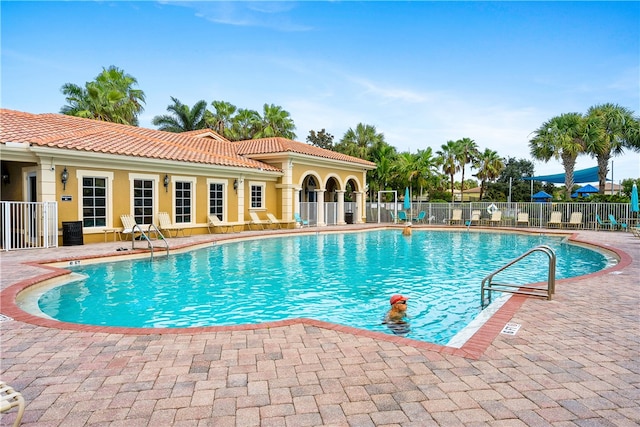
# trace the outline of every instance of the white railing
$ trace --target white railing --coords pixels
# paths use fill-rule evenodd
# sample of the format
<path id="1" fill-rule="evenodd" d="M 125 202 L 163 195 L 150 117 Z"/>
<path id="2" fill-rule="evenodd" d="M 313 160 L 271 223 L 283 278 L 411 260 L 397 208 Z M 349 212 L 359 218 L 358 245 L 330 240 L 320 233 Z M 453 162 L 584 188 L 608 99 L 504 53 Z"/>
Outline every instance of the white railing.
<path id="1" fill-rule="evenodd" d="M 629 203 L 573 203 L 489 202 L 452 203 L 429 203 L 415 202 L 411 204 L 411 209 L 407 210 L 409 218 L 417 218 L 421 210 L 425 212 L 424 218 L 421 222 L 425 224 L 438 225 L 448 224 L 454 209 L 459 209 L 463 212 L 461 224 L 464 224 L 471 219 L 472 211 L 477 210 L 481 211 L 481 221 L 487 221 L 491 216 L 490 211 L 497 210 L 502 211 L 501 226 L 517 226 L 517 217 L 519 213 L 528 213 L 529 227 L 546 228 L 552 212 L 557 211 L 562 212 L 562 223 L 569 223 L 572 212 L 582 212 L 582 222 L 578 228 L 596 230 L 600 228 L 595 215 L 608 222 L 609 214 L 613 215 L 617 221 L 627 224 L 630 228 L 638 222 L 638 214 L 631 212 Z M 378 209 L 380 209 L 380 222 L 393 222 L 392 214 L 395 209 L 394 203 L 367 203 L 367 222 L 378 222 Z M 398 203 L 397 210 L 405 210 L 402 203 Z"/>
<path id="2" fill-rule="evenodd" d="M 0 206 L 0 237 L 1 249 L 4 251 L 24 249 L 58 247 L 58 211 L 56 202 L 19 202 L 1 201 Z"/>

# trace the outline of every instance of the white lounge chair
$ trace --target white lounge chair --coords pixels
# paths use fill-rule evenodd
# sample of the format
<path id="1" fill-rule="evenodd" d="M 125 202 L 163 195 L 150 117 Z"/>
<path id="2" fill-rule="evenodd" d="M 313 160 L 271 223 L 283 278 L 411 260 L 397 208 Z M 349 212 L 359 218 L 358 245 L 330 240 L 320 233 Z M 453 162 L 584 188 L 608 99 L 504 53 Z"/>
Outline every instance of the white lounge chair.
<path id="1" fill-rule="evenodd" d="M 519 214 L 518 212 L 516 223 L 517 226 L 523 225 L 525 226 L 529 226 L 529 214 L 525 212 L 520 212 Z"/>
<path id="2" fill-rule="evenodd" d="M 177 237 L 181 232 L 183 237 L 185 236 L 185 228 L 181 226 L 176 225 L 171 222 L 168 212 L 158 212 L 158 218 L 160 225 L 159 227 L 160 231 L 168 233 L 168 237 Z M 173 232 L 175 232 L 175 236 L 172 235 Z"/>
<path id="3" fill-rule="evenodd" d="M 274 226 L 274 228 L 282 229 L 282 221 L 278 220 L 274 215 L 270 213 L 266 213 L 266 215 L 270 224 Z"/>
<path id="4" fill-rule="evenodd" d="M 563 224 L 567 227 L 570 228 L 581 228 L 583 227 L 582 218 L 582 212 L 572 212 L 569 222 Z"/>
<path id="5" fill-rule="evenodd" d="M 2 381 L 0 381 L 0 413 L 6 412 L 17 406 L 18 410 L 13 426 L 15 427 L 19 426 L 24 413 L 25 408 L 25 404 L 24 399 L 21 393 L 14 390 L 13 388 Z"/>
<path id="6" fill-rule="evenodd" d="M 555 228 L 553 227 L 561 228 L 562 226 L 562 212 L 558 211 L 552 211 L 551 214 L 549 221 L 547 223 L 547 227 L 550 228 Z"/>
<path id="7" fill-rule="evenodd" d="M 462 209 L 454 209 L 452 212 L 452 216 L 448 221 L 449 225 L 460 224 L 462 223 Z"/>
<path id="8" fill-rule="evenodd" d="M 259 228 L 265 230 L 265 225 L 269 225 L 271 223 L 267 220 L 261 220 L 256 212 L 251 212 L 249 213 L 251 220 L 250 218 L 249 227 L 251 229 L 253 224 L 254 225 L 261 227 Z"/>
<path id="9" fill-rule="evenodd" d="M 235 232 L 235 226 L 243 226 L 244 228 L 244 223 L 238 222 L 224 222 L 219 219 L 217 215 L 208 215 L 208 230 L 210 234 L 213 227 L 215 233 L 216 228 L 222 232 L 222 233 Z"/>
<path id="10" fill-rule="evenodd" d="M 136 233 L 140 233 L 141 231 L 139 226 L 135 229 L 137 224 L 135 218 L 131 215 L 121 215 L 121 220 L 123 225 L 123 229 L 121 233 L 127 235 L 131 235 L 132 241 L 136 237 Z M 126 238 L 128 236 L 125 236 L 125 240 Z"/>
<path id="11" fill-rule="evenodd" d="M 493 212 L 491 217 L 489 220 L 489 224 L 492 226 L 496 225 L 500 225 L 502 221 L 502 212 L 500 211 L 496 211 L 494 212 Z"/>

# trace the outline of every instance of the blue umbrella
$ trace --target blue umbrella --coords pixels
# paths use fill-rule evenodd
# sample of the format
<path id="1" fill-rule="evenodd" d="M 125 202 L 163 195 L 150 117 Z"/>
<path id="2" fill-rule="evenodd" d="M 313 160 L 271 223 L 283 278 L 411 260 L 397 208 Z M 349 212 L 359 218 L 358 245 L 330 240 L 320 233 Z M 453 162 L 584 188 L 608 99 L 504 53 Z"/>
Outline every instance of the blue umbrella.
<path id="1" fill-rule="evenodd" d="M 406 187 L 404 201 L 404 208 L 405 210 L 409 210 L 411 207 L 411 203 L 409 189 L 410 188 Z"/>
<path id="2" fill-rule="evenodd" d="M 632 188 L 631 197 L 631 211 L 634 212 L 638 212 L 639 210 L 639 204 L 638 189 L 636 184 L 634 183 Z"/>

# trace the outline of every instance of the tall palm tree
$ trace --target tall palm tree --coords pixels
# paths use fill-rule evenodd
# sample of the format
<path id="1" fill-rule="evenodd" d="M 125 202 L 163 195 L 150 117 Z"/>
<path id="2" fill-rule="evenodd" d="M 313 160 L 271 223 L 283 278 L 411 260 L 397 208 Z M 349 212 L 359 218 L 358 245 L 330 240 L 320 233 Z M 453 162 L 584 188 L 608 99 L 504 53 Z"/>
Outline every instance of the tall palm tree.
<path id="1" fill-rule="evenodd" d="M 263 115 L 260 124 L 260 128 L 255 137 L 257 138 L 268 137 L 281 137 L 289 139 L 296 139 L 295 129 L 295 125 L 290 116 L 290 113 L 282 109 L 282 107 L 271 104 L 264 104 L 263 109 Z"/>
<path id="2" fill-rule="evenodd" d="M 465 175 L 466 164 L 471 164 L 473 168 L 474 162 L 478 156 L 479 152 L 478 147 L 474 140 L 472 140 L 469 138 L 464 138 L 457 141 L 456 142 L 459 151 L 458 154 L 458 160 L 462 174 L 461 179 L 461 200 L 464 200 L 463 195 L 464 191 Z"/>
<path id="3" fill-rule="evenodd" d="M 478 157 L 475 162 L 475 167 L 478 171 L 475 176 L 481 180 L 480 191 L 480 200 L 482 200 L 486 181 L 495 181 L 501 174 L 505 167 L 503 159 L 499 156 L 497 152 L 486 148 Z"/>
<path id="4" fill-rule="evenodd" d="M 226 132 L 227 133 L 226 137 L 232 141 L 249 140 L 255 138 L 259 131 L 261 124 L 261 119 L 260 115 L 257 111 L 248 109 L 239 109 L 237 114 L 233 118 L 231 129 Z"/>
<path id="5" fill-rule="evenodd" d="M 207 107 L 207 102 L 203 100 L 198 101 L 192 108 L 183 104 L 176 97 L 171 97 L 173 104 L 168 106 L 167 109 L 171 114 L 155 116 L 151 121 L 155 126 L 159 126 L 159 130 L 178 133 L 202 129 L 207 129 L 206 117 Z"/>
<path id="6" fill-rule="evenodd" d="M 228 130 L 230 130 L 233 122 L 233 117 L 237 110 L 237 107 L 226 101 L 213 101 L 212 105 L 215 111 L 212 115 L 210 125 L 212 129 L 222 136 L 227 137 Z"/>
<path id="7" fill-rule="evenodd" d="M 384 141 L 384 135 L 381 133 L 377 133 L 375 126 L 359 123 L 356 127 L 356 129 L 349 128 L 345 133 L 341 141 L 336 146 L 336 151 L 355 157 L 367 160 L 370 160 L 370 151 L 373 146 L 378 143 Z"/>
<path id="8" fill-rule="evenodd" d="M 372 148 L 370 153 L 371 161 L 375 162 L 377 166 L 376 169 L 369 171 L 370 175 L 367 180 L 370 184 L 370 190 L 373 192 L 387 189 L 389 181 L 392 177 L 394 163 L 397 156 L 396 149 L 383 141 L 378 141 Z"/>
<path id="9" fill-rule="evenodd" d="M 586 150 L 587 141 L 592 141 L 598 128 L 592 126 L 593 119 L 587 120 L 580 113 L 567 113 L 555 117 L 544 123 L 534 132 L 534 136 L 529 142 L 531 155 L 535 158 L 546 162 L 553 157 L 561 161 L 565 171 L 565 198 L 569 200 L 574 184 L 574 172 L 577 156 Z"/>
<path id="10" fill-rule="evenodd" d="M 437 154 L 440 158 L 439 163 L 442 167 L 443 172 L 450 177 L 451 201 L 454 202 L 454 175 L 460 170 L 460 166 L 457 160 L 459 157 L 459 145 L 455 141 L 449 140 L 447 143 L 442 145 L 441 150 L 437 150 Z"/>
<path id="11" fill-rule="evenodd" d="M 138 122 L 138 114 L 144 110 L 142 105 L 145 101 L 144 91 L 134 88 L 138 83 L 135 78 L 113 65 L 102 71 L 93 82 L 87 82 L 84 88 L 68 82 L 62 86 L 61 91 L 66 97 L 67 105 L 63 106 L 60 111 L 62 114 L 137 126 Z"/>
<path id="12" fill-rule="evenodd" d="M 640 119 L 630 110 L 617 104 L 607 103 L 590 107 L 586 116 L 593 120 L 593 125 L 597 127 L 597 137 L 587 141 L 587 152 L 596 157 L 598 165 L 599 193 L 604 194 L 607 176 L 609 171 L 608 164 L 612 156 L 618 156 L 623 154 L 625 147 L 634 151 L 640 151 L 639 137 L 640 133 Z"/>

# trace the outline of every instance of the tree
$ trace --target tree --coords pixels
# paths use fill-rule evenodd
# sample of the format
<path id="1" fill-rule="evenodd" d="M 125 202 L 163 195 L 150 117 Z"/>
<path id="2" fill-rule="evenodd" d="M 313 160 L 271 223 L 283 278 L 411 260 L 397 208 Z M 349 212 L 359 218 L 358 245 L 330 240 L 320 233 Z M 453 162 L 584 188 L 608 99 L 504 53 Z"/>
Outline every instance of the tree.
<path id="1" fill-rule="evenodd" d="M 340 143 L 336 145 L 336 151 L 366 160 L 370 160 L 370 149 L 376 144 L 384 141 L 384 135 L 376 132 L 375 126 L 367 125 L 360 123 L 356 126 L 356 129 L 349 128 L 345 133 Z"/>
<path id="2" fill-rule="evenodd" d="M 510 157 L 505 159 L 503 168 L 497 179 L 495 184 L 491 185 L 492 189 L 508 195 L 511 190 L 511 201 L 519 202 L 524 201 L 530 201 L 531 191 L 531 182 L 522 180 L 523 178 L 533 176 L 534 172 L 534 165 L 531 161 L 524 159 L 518 159 Z"/>
<path id="3" fill-rule="evenodd" d="M 552 158 L 561 160 L 565 171 L 565 198 L 569 200 L 574 182 L 573 177 L 577 156 L 585 151 L 588 142 L 594 140 L 598 131 L 594 124 L 594 118 L 585 119 L 580 113 L 567 113 L 555 117 L 544 123 L 534 132 L 534 136 L 529 143 L 531 155 L 535 158 L 546 162 Z"/>
<path id="4" fill-rule="evenodd" d="M 368 175 L 367 179 L 369 183 L 369 187 L 372 192 L 388 189 L 388 182 L 392 179 L 394 167 L 397 156 L 396 149 L 383 141 L 378 141 L 372 148 L 370 153 L 371 161 L 375 162 L 377 166 L 374 170 L 368 171 Z"/>
<path id="5" fill-rule="evenodd" d="M 475 176 L 481 181 L 480 190 L 480 200 L 482 200 L 486 182 L 495 181 L 502 172 L 505 166 L 502 158 L 494 151 L 487 148 L 476 158 L 474 167 L 478 170 L 477 174 Z"/>
<path id="6" fill-rule="evenodd" d="M 86 82 L 84 88 L 68 82 L 62 86 L 61 91 L 66 97 L 67 105 L 63 106 L 60 111 L 62 114 L 136 126 L 138 125 L 138 114 L 144 110 L 142 105 L 145 101 L 144 91 L 134 88 L 138 83 L 136 79 L 113 65 L 102 71 L 93 82 Z"/>
<path id="7" fill-rule="evenodd" d="M 276 137 L 281 137 L 289 139 L 296 139 L 295 129 L 295 125 L 293 121 L 290 117 L 290 113 L 282 109 L 282 107 L 271 104 L 264 104 L 263 109 L 263 115 L 260 120 L 259 125 L 259 129 L 253 138 Z"/>
<path id="8" fill-rule="evenodd" d="M 455 142 L 458 147 L 458 160 L 460 167 L 462 173 L 461 182 L 464 183 L 465 170 L 467 164 L 471 164 L 473 168 L 474 162 L 479 155 L 479 151 L 477 145 L 474 141 L 469 138 L 464 138 Z M 464 186 L 463 184 L 461 187 L 461 200 L 463 200 Z"/>
<path id="9" fill-rule="evenodd" d="M 326 132 L 324 128 L 317 132 L 317 133 L 313 130 L 309 131 L 309 135 L 307 137 L 306 141 L 312 145 L 322 148 L 330 150 L 334 150 L 334 136 Z"/>
<path id="10" fill-rule="evenodd" d="M 213 101 L 212 106 L 214 107 L 215 113 L 212 114 L 210 124 L 211 128 L 221 136 L 228 137 L 229 132 L 232 127 L 233 117 L 237 110 L 237 107 L 226 101 Z"/>
<path id="11" fill-rule="evenodd" d="M 192 108 L 183 104 L 176 97 L 171 97 L 173 104 L 168 106 L 166 110 L 172 114 L 155 116 L 152 120 L 153 125 L 158 126 L 159 130 L 178 133 L 202 129 L 207 129 L 206 117 L 207 107 L 207 102 L 203 100 L 198 101 Z"/>
<path id="12" fill-rule="evenodd" d="M 252 139 L 257 135 L 261 125 L 261 118 L 259 113 L 255 110 L 243 109 L 239 109 L 237 114 L 233 117 L 231 129 L 227 133 L 226 137 L 232 141 L 239 141 Z"/>
<path id="13" fill-rule="evenodd" d="M 586 147 L 587 152 L 597 159 L 598 167 L 599 193 L 604 194 L 607 176 L 609 172 L 609 161 L 612 156 L 618 156 L 623 154 L 625 148 L 640 152 L 640 119 L 634 116 L 632 111 L 616 104 L 607 103 L 594 106 L 588 110 L 587 115 L 592 121 L 592 125 L 598 127 L 595 131 L 597 137 L 589 140 Z"/>
<path id="14" fill-rule="evenodd" d="M 454 175 L 458 172 L 460 167 L 457 161 L 459 157 L 459 145 L 454 141 L 451 140 L 441 146 L 441 150 L 437 151 L 438 156 L 440 156 L 439 163 L 442 167 L 443 172 L 450 177 L 451 200 L 454 201 Z"/>

